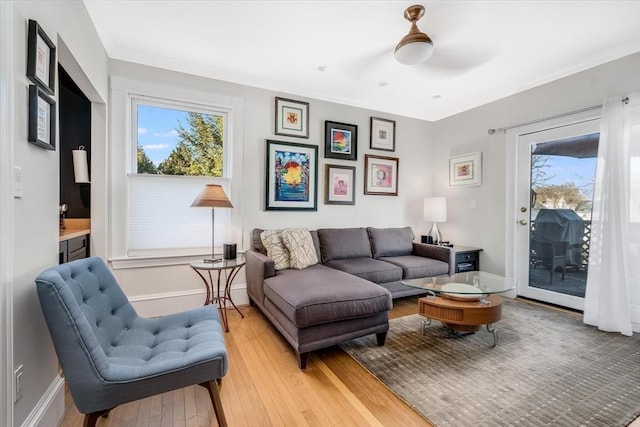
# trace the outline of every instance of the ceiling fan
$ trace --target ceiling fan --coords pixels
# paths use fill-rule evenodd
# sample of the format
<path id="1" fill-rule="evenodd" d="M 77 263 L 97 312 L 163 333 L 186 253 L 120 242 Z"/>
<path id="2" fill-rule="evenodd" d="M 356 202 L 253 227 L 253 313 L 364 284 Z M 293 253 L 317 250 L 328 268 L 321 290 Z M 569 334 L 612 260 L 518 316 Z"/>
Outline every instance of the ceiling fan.
<path id="1" fill-rule="evenodd" d="M 412 5 L 407 8 L 404 13 L 404 17 L 411 23 L 411 28 L 408 34 L 403 37 L 396 47 L 394 56 L 397 61 L 406 65 L 414 65 L 422 63 L 429 59 L 433 53 L 433 43 L 429 36 L 419 30 L 417 26 L 417 22 L 425 13 L 425 8 L 421 5 Z"/>

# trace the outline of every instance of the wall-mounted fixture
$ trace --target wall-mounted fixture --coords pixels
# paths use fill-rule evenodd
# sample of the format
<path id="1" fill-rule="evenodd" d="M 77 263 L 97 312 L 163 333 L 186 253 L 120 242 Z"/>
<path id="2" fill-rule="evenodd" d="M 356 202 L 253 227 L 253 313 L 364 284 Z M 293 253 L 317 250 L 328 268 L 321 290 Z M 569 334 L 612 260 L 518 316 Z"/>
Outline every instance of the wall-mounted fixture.
<path id="1" fill-rule="evenodd" d="M 72 150 L 73 156 L 74 174 L 75 178 L 75 182 L 79 184 L 86 183 L 90 183 L 88 167 L 88 163 L 87 152 L 84 146 L 80 145 L 78 150 Z"/>

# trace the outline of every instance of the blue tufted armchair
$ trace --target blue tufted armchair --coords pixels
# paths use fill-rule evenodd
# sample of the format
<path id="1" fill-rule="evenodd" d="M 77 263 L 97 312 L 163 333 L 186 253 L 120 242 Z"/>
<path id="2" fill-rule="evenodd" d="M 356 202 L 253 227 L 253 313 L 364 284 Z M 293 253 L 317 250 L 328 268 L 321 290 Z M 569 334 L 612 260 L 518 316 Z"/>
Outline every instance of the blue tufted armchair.
<path id="1" fill-rule="evenodd" d="M 211 305 L 158 318 L 145 318 L 139 317 L 102 259 L 93 257 L 63 264 L 42 272 L 36 279 L 38 297 L 63 371 L 76 407 L 85 415 L 84 426 L 94 427 L 100 416 L 106 416 L 110 410 L 121 404 L 196 384 L 202 385 L 208 390 L 219 425 L 226 426 L 217 382 L 227 373 L 227 352 L 216 306 Z"/>

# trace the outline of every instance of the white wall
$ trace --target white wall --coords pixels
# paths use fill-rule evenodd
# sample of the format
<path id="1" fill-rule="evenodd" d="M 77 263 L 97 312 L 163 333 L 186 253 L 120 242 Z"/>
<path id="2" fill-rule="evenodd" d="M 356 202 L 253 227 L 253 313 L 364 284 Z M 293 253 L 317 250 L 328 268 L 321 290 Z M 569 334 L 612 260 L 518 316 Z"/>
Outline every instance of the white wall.
<path id="1" fill-rule="evenodd" d="M 13 44 L 14 102 L 12 107 L 14 128 L 13 148 L 14 152 L 13 164 L 23 169 L 24 197 L 13 200 L 13 226 L 15 243 L 12 249 L 14 258 L 13 273 L 13 365 L 24 365 L 24 380 L 23 397 L 14 405 L 14 425 L 37 422 L 36 411 L 46 419 L 47 403 L 41 400 L 49 393 L 56 393 L 61 390 L 50 390 L 51 384 L 60 384 L 56 379 L 58 364 L 36 295 L 34 279 L 43 269 L 58 264 L 59 151 L 47 151 L 27 142 L 28 85 L 32 83 L 26 78 L 28 18 L 36 20 L 55 44 L 62 40 L 79 66 L 86 79 L 95 89 L 95 93 L 107 99 L 108 89 L 107 60 L 106 53 L 81 1 L 15 1 L 13 5 Z M 102 145 L 106 137 L 102 134 Z M 51 410 L 59 411 L 58 407 Z"/>
<path id="2" fill-rule="evenodd" d="M 488 129 L 505 127 L 540 119 L 601 104 L 604 98 L 623 94 L 640 88 L 640 54 L 635 54 L 526 91 L 434 123 L 432 144 L 433 188 L 435 193 L 448 197 L 448 221 L 440 226 L 444 238 L 461 245 L 482 247 L 481 258 L 481 269 L 499 274 L 505 273 L 505 227 L 513 227 L 511 207 L 505 206 L 505 194 L 508 180 L 514 180 L 505 174 L 505 167 L 512 159 L 505 158 L 506 136 L 502 131 L 488 136 Z M 448 188 L 448 157 L 480 151 L 483 156 L 483 185 L 479 187 Z M 475 201 L 477 209 L 470 209 L 470 201 Z"/>
<path id="3" fill-rule="evenodd" d="M 215 97 L 223 96 L 240 98 L 242 102 L 243 121 L 242 139 L 235 142 L 242 148 L 236 156 L 234 179 L 242 178 L 240 209 L 234 209 L 235 216 L 241 214 L 238 237 L 245 249 L 248 245 L 250 230 L 254 228 L 308 227 L 312 229 L 324 227 L 373 226 L 383 227 L 411 225 L 418 236 L 426 231 L 422 219 L 422 199 L 430 194 L 430 142 L 431 123 L 280 93 L 119 61 L 112 61 L 110 71 L 112 77 L 128 79 L 166 87 L 168 93 L 179 91 L 188 92 L 195 91 Z M 264 211 L 265 171 L 265 153 L 266 139 L 318 145 L 318 212 Z M 199 278 L 186 264 L 178 266 L 114 270 L 116 275 L 128 296 L 136 298 L 160 292 L 177 292 L 203 289 Z M 364 157 L 366 153 L 399 158 L 399 197 L 363 195 Z M 274 106 L 276 95 L 310 102 L 310 139 L 282 137 L 274 134 Z M 324 163 L 356 166 L 356 206 L 324 205 Z M 358 158 L 356 162 L 324 158 L 324 120 L 358 125 Z M 369 150 L 369 121 L 371 116 L 396 119 L 396 152 Z M 112 153 L 121 152 L 121 124 L 111 122 Z M 112 119 L 123 117 L 122 111 L 112 100 Z M 114 205 L 121 195 L 122 186 L 112 185 Z M 123 160 L 119 157 L 111 159 L 113 168 Z M 236 285 L 242 289 L 244 277 L 239 275 Z M 113 223 L 114 228 L 122 224 Z"/>

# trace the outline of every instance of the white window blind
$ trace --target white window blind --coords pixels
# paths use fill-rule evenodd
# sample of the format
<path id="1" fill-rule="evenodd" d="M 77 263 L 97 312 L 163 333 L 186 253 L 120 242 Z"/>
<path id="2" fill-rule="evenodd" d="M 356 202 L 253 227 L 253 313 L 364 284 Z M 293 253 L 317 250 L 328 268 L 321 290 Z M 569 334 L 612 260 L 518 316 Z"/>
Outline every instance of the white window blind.
<path id="1" fill-rule="evenodd" d="M 191 177 L 152 175 L 139 175 L 133 174 L 128 176 L 129 189 L 128 212 L 128 256 L 159 255 L 180 255 L 211 254 L 211 208 L 190 207 L 205 184 L 213 183 L 222 185 L 227 195 L 231 199 L 229 179 L 213 179 L 209 177 Z M 231 209 L 217 208 L 215 212 L 215 244 L 217 253 L 221 252 L 222 243 L 229 243 L 231 236 Z"/>

